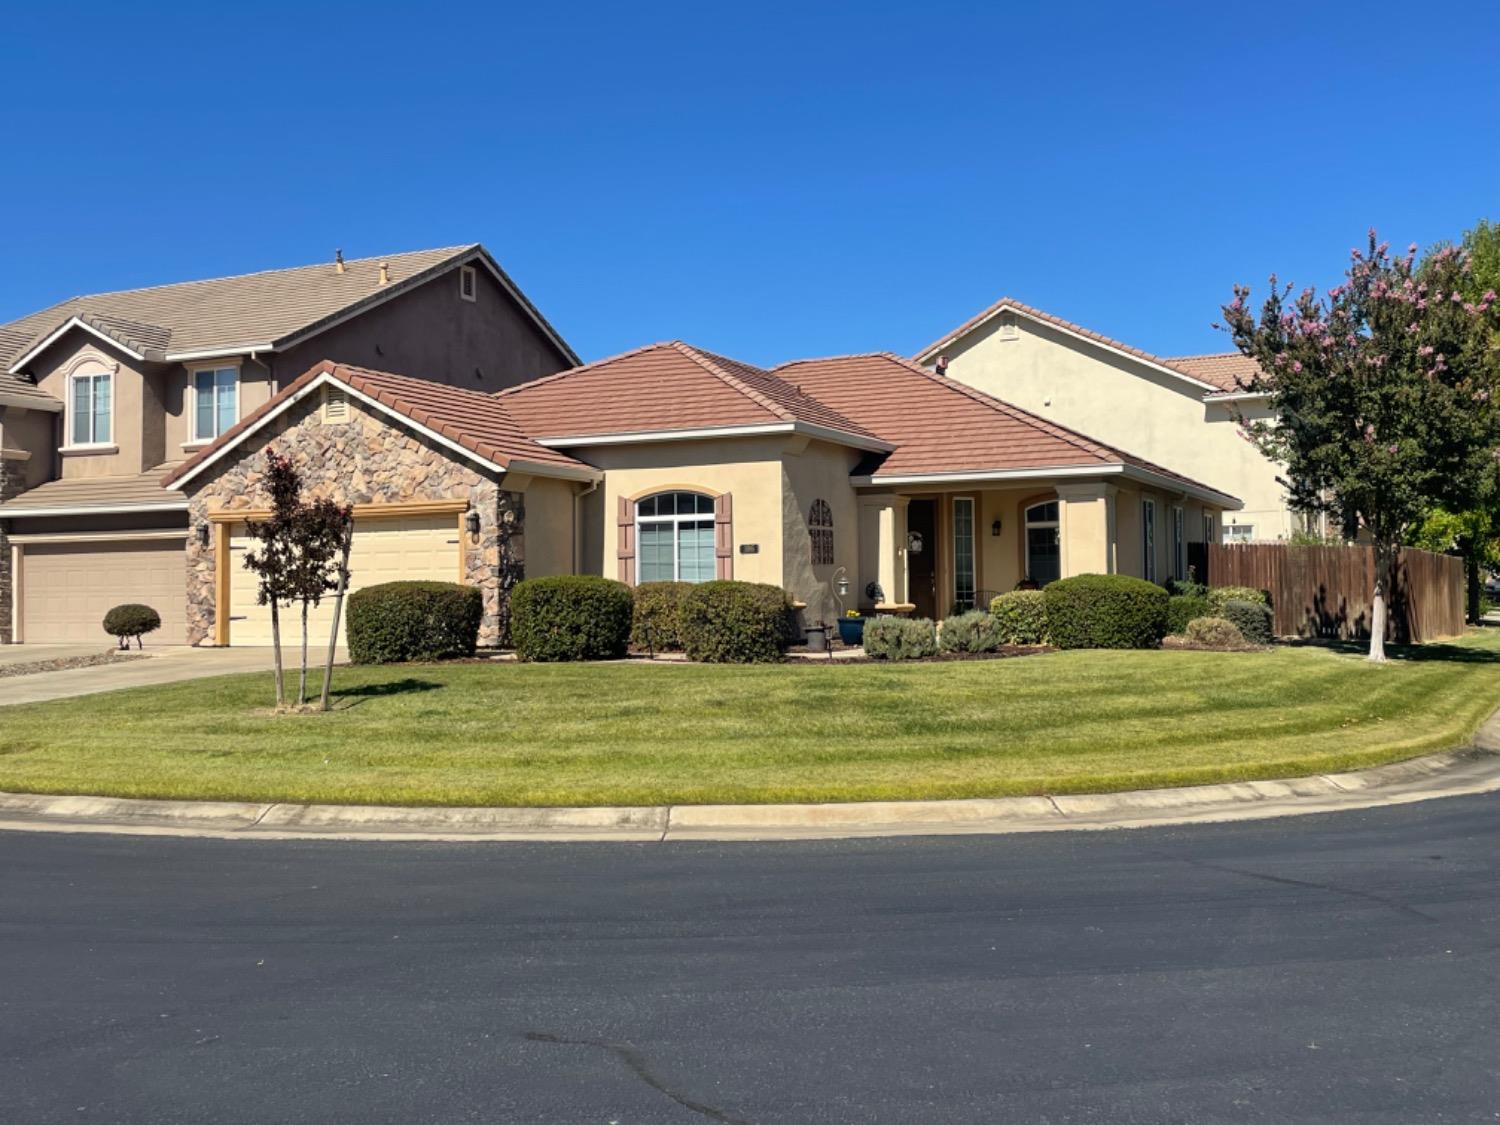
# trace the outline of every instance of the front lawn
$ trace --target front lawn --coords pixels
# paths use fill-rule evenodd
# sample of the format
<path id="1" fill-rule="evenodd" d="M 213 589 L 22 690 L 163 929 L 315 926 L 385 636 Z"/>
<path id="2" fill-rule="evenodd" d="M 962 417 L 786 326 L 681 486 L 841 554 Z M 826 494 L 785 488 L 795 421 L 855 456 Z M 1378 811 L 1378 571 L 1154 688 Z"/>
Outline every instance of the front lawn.
<path id="1" fill-rule="evenodd" d="M 1185 652 L 1069 652 L 1004 660 L 916 665 L 801 665 L 752 667 L 480 664 L 338 669 L 335 680 L 338 711 L 333 715 L 271 716 L 269 674 L 233 676 L 0 710 L 0 790 L 133 796 L 395 804 L 534 805 L 813 801 L 968 797 L 1094 791 L 1283 776 L 1359 767 L 1462 745 L 1500 701 L 1500 630 L 1487 630 L 1378 668 L 1349 653 L 1309 647 L 1245 654 Z"/>

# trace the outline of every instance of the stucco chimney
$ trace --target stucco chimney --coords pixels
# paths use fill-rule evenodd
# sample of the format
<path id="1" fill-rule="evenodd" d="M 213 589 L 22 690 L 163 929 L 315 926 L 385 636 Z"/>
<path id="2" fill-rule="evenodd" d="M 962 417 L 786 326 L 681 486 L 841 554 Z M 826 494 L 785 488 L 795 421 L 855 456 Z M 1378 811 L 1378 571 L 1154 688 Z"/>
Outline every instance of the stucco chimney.
<path id="1" fill-rule="evenodd" d="M 390 279 L 388 262 L 382 261 L 379 267 L 379 276 L 378 285 L 383 286 L 389 283 Z"/>
<path id="2" fill-rule="evenodd" d="M 341 248 L 336 250 L 335 264 L 336 272 L 343 275 L 346 271 L 346 267 Z"/>

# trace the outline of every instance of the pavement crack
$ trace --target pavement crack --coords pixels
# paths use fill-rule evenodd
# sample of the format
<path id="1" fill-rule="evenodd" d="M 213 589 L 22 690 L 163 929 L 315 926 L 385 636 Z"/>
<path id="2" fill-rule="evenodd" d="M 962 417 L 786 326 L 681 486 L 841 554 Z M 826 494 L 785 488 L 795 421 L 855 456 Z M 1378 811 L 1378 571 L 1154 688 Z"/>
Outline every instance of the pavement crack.
<path id="1" fill-rule="evenodd" d="M 279 806 L 279 802 L 267 804 L 255 818 L 253 821 L 242 830 L 247 831 L 254 829 L 275 809 Z"/>
<path id="2" fill-rule="evenodd" d="M 669 833 L 670 829 L 672 810 L 673 806 L 665 806 L 665 814 L 662 832 L 657 843 L 665 842 Z"/>
<path id="3" fill-rule="evenodd" d="M 686 1109 L 724 1125 L 755 1125 L 748 1119 L 735 1117 L 719 1109 L 694 1100 L 679 1091 L 673 1089 L 651 1071 L 644 1056 L 628 1045 L 593 1039 L 573 1039 L 543 1032 L 529 1032 L 524 1035 L 528 1041 L 561 1045 L 593 1047 L 615 1055 L 638 1077 L 650 1087 Z"/>
<path id="4" fill-rule="evenodd" d="M 1066 818 L 1067 814 L 1058 804 L 1054 797 L 1050 794 L 1045 794 L 1046 798 L 1059 816 Z"/>
<path id="5" fill-rule="evenodd" d="M 1302 880 L 1188 858 L 1173 856 L 1182 862 L 1201 868 L 1270 882 L 1275 884 L 1334 893 L 1368 901 L 1428 922 L 1440 923 L 1441 919 L 1394 899 L 1368 892 L 1336 884 Z"/>

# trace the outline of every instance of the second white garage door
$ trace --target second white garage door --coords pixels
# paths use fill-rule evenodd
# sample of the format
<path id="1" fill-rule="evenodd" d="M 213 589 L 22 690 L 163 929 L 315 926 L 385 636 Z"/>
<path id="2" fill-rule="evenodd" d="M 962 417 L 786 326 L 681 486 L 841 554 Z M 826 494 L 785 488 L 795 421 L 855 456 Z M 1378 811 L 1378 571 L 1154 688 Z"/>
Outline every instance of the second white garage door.
<path id="1" fill-rule="evenodd" d="M 459 581 L 462 546 L 457 515 L 447 513 L 399 518 L 356 518 L 351 555 L 350 591 L 377 584 L 399 580 Z M 268 645 L 272 643 L 270 609 L 256 604 L 257 578 L 244 564 L 245 553 L 255 545 L 241 524 L 231 530 L 229 569 L 229 644 L 239 646 Z M 332 617 L 333 600 L 331 596 L 309 614 L 309 642 L 314 648 L 327 643 Z M 283 646 L 300 643 L 300 606 L 281 608 Z"/>

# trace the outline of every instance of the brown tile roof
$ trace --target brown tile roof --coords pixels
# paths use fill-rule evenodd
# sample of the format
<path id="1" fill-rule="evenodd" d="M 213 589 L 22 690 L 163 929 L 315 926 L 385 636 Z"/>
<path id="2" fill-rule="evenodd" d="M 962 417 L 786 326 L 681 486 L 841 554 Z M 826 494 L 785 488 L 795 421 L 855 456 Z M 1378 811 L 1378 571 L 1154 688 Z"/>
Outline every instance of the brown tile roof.
<path id="1" fill-rule="evenodd" d="M 654 344 L 502 391 L 497 395 L 531 434 L 540 439 L 797 422 L 820 426 L 868 441 L 874 436 L 843 414 L 763 369 L 675 341 Z"/>
<path id="2" fill-rule="evenodd" d="M 887 352 L 791 362 L 774 368 L 775 373 L 847 415 L 897 448 L 878 462 L 873 458 L 860 469 L 877 477 L 1122 465 L 1170 478 L 1200 490 L 1218 491 L 1170 470 L 1072 431 Z"/>
<path id="3" fill-rule="evenodd" d="M 983 323 L 1003 311 L 1010 310 L 1034 320 L 1049 324 L 1107 347 L 1127 354 L 1199 383 L 1208 382 L 1177 361 L 1158 356 L 1086 328 L 1078 324 L 1025 304 L 1007 296 L 1000 299 L 956 328 L 946 333 L 915 355 L 917 362 L 925 362 Z"/>
<path id="4" fill-rule="evenodd" d="M 540 314 L 509 281 L 482 245 L 475 244 L 348 260 L 341 274 L 332 262 L 230 277 L 75 297 L 0 327 L 0 370 L 7 370 L 24 354 L 74 316 L 137 353 L 155 359 L 223 349 L 282 344 L 337 318 L 428 280 L 462 261 L 480 259 L 500 276 L 526 310 L 568 356 L 572 352 Z M 378 283 L 380 264 L 389 265 L 389 282 L 383 286 Z"/>
<path id="5" fill-rule="evenodd" d="M 1238 352 L 1229 352 L 1175 357 L 1170 362 L 1175 366 L 1189 372 L 1200 381 L 1212 384 L 1217 389 L 1214 393 L 1243 391 L 1260 373 L 1260 368 L 1253 359 Z"/>
<path id="6" fill-rule="evenodd" d="M 547 468 L 579 471 L 568 475 L 593 475 L 594 470 L 568 456 L 535 443 L 523 431 L 504 404 L 492 395 L 418 379 L 323 360 L 210 444 L 161 479 L 162 486 L 170 486 L 226 448 L 238 442 L 289 399 L 326 373 L 345 385 L 486 460 L 507 468 L 520 461 L 526 471 L 538 470 L 544 475 Z"/>
<path id="7" fill-rule="evenodd" d="M 168 462 L 139 475 L 114 477 L 62 479 L 41 484 L 18 495 L 0 506 L 0 517 L 35 515 L 49 511 L 85 511 L 120 508 L 149 508 L 155 506 L 185 507 L 185 500 L 181 494 L 165 490 L 162 483 L 163 474 L 175 467 L 176 462 Z"/>

